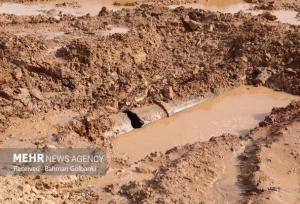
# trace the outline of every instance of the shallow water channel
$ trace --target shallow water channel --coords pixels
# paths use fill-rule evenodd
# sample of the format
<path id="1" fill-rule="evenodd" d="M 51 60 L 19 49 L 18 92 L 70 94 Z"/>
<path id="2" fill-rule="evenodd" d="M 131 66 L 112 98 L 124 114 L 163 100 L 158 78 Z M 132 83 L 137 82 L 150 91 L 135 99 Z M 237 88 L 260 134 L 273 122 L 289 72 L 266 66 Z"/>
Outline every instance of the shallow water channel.
<path id="1" fill-rule="evenodd" d="M 283 107 L 287 105 L 294 99 L 299 99 L 299 97 L 281 92 L 277 92 L 267 88 L 261 87 L 248 87 L 244 86 L 232 90 L 218 96 L 213 99 L 176 114 L 168 118 L 160 120 L 145 126 L 141 129 L 136 129 L 129 133 L 117 137 L 114 141 L 114 151 L 118 154 L 124 154 L 128 156 L 130 160 L 135 161 L 141 159 L 152 152 L 160 151 L 163 152 L 173 147 L 201 141 L 206 141 L 214 136 L 218 136 L 224 133 L 229 133 L 242 135 L 246 135 L 252 129 L 270 113 L 273 107 Z"/>

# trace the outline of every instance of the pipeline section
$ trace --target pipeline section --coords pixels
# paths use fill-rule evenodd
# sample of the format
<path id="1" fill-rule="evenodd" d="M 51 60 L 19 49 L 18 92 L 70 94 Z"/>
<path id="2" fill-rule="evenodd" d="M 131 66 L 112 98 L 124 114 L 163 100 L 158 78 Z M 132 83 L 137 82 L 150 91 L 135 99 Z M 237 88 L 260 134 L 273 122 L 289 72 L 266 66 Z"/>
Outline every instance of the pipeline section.
<path id="1" fill-rule="evenodd" d="M 143 126 L 151 123 L 158 120 L 168 117 L 170 117 L 179 112 L 183 111 L 192 107 L 198 105 L 215 97 L 216 95 L 209 93 L 204 96 L 185 100 L 176 101 L 168 103 L 162 102 L 155 102 L 155 104 L 127 111 L 131 114 L 135 115 L 137 119 L 143 122 Z M 113 128 L 109 131 L 104 133 L 104 136 L 107 138 L 115 137 L 122 134 L 128 133 L 134 129 L 133 124 L 136 121 L 132 121 L 133 119 L 128 117 L 128 113 L 120 113 L 118 114 L 113 114 L 110 118 L 113 122 Z"/>

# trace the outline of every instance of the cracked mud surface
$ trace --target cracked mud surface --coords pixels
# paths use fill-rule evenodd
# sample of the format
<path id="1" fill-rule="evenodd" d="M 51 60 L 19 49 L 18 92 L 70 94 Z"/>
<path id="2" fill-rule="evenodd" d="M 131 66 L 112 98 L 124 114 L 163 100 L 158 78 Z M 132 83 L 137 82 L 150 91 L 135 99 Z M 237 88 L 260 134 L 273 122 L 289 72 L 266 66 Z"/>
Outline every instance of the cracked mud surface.
<path id="1" fill-rule="evenodd" d="M 0 201 L 4 203 L 12 203 L 16 197 L 25 203 L 73 203 L 77 201 L 84 203 L 152 203 L 156 202 L 173 203 L 221 203 L 225 200 L 231 203 L 238 202 L 253 203 L 299 203 L 299 167 L 299 125 L 300 102 L 294 102 L 285 108 L 276 109 L 246 137 L 228 134 L 213 138 L 206 142 L 199 142 L 181 147 L 175 147 L 165 153 L 154 153 L 135 164 L 130 163 L 123 157 L 112 152 L 111 140 L 102 135 L 112 127 L 110 115 L 159 101 L 167 102 L 188 97 L 204 95 L 209 92 L 221 93 L 225 90 L 242 85 L 261 85 L 300 96 L 300 26 L 279 23 L 269 14 L 254 16 L 248 13 L 226 14 L 195 9 L 179 8 L 172 10 L 162 6 L 160 1 L 149 1 L 150 5 L 139 5 L 135 8 L 112 11 L 102 9 L 97 16 L 88 15 L 80 17 L 52 13 L 42 16 L 18 16 L 7 14 L 0 14 L 0 147 L 79 147 L 90 147 L 101 146 L 106 148 L 111 158 L 110 169 L 106 177 L 78 176 L 52 177 L 47 176 L 1 177 Z M 271 5 L 265 1 L 251 1 L 260 9 L 291 9 L 299 12 L 299 1 L 276 1 Z M 164 1 L 164 5 L 191 3 L 187 1 Z M 224 192 L 225 186 L 235 189 L 233 193 Z"/>

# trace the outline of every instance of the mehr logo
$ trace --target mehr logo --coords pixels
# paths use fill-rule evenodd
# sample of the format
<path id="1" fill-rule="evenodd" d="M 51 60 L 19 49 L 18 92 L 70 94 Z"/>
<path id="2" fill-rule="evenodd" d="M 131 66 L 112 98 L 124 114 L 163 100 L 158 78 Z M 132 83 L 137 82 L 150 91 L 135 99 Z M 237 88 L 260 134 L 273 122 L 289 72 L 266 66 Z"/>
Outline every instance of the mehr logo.
<path id="1" fill-rule="evenodd" d="M 44 154 L 40 153 L 14 153 L 13 156 L 13 162 L 26 163 L 37 163 L 44 162 Z"/>

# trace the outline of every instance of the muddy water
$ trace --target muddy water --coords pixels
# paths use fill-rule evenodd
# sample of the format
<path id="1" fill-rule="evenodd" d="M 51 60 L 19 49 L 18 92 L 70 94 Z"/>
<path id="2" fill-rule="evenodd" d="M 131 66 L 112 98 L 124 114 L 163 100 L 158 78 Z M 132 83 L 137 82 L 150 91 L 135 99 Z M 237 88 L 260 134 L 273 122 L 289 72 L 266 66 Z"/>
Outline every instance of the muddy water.
<path id="1" fill-rule="evenodd" d="M 229 133 L 245 135 L 252 129 L 270 113 L 273 107 L 281 107 L 285 106 L 298 97 L 281 92 L 276 92 L 270 89 L 259 87 L 241 87 L 228 92 L 202 104 L 196 106 L 186 111 L 177 114 L 169 118 L 158 121 L 146 126 L 141 129 L 137 129 L 130 133 L 117 137 L 114 141 L 114 150 L 116 153 L 125 154 L 133 161 L 140 159 L 152 152 L 159 151 L 163 152 L 175 146 L 184 145 L 188 143 L 193 143 L 199 141 L 208 141 L 211 137 L 220 135 L 223 133 Z"/>
<path id="2" fill-rule="evenodd" d="M 31 148 L 35 146 L 34 142 L 40 139 L 45 140 L 52 137 L 52 135 L 58 132 L 58 127 L 63 127 L 68 125 L 78 114 L 72 111 L 65 111 L 61 112 L 55 111 L 50 111 L 49 113 L 40 115 L 30 119 L 23 119 L 15 118 L 12 123 L 12 126 L 5 131 L 0 138 L 1 142 L 1 147 L 10 148 L 22 147 L 23 148 Z"/>
<path id="3" fill-rule="evenodd" d="M 237 154 L 236 152 L 233 156 L 225 156 L 225 158 L 222 163 L 223 163 L 223 173 L 213 184 L 213 189 L 215 197 L 220 197 L 215 199 L 223 202 L 224 203 L 236 203 L 241 199 L 240 194 L 241 196 L 242 192 L 238 185 L 237 186 L 238 181 L 237 179 L 239 174 L 237 166 L 238 166 L 238 162 L 237 155 L 242 152 L 240 150 Z"/>
<path id="4" fill-rule="evenodd" d="M 33 3 L 22 4 L 18 3 L 0 3 L 0 13 L 3 13 L 19 15 L 56 15 L 60 12 L 67 14 L 71 14 L 76 16 L 80 16 L 84 15 L 88 13 L 92 15 L 97 15 L 102 8 L 104 6 L 111 10 L 115 10 L 123 8 L 128 8 L 128 6 L 117 6 L 113 5 L 115 1 L 121 5 L 128 3 L 133 2 L 132 0 L 116 0 L 118 1 L 112 0 L 56 0 L 48 2 L 31 4 Z"/>
<path id="5" fill-rule="evenodd" d="M 300 25 L 300 22 L 297 18 L 297 13 L 296 11 L 286 10 L 278 10 L 274 11 L 271 11 L 272 14 L 276 16 L 278 21 L 282 23 L 287 23 L 293 25 Z M 255 10 L 251 11 L 246 11 L 249 12 L 253 15 L 258 15 L 263 13 L 265 11 L 259 10 Z"/>
<path id="6" fill-rule="evenodd" d="M 184 4 L 171 6 L 170 8 L 175 8 L 179 6 L 183 6 L 187 8 L 194 8 L 206 10 L 223 12 L 226 13 L 236 13 L 242 10 L 245 10 L 250 8 L 250 4 L 245 3 L 243 0 L 200 0 L 199 3 Z"/>
<path id="7" fill-rule="evenodd" d="M 277 10 L 279 11 L 275 11 L 271 12 L 279 19 L 277 20 L 283 23 L 287 23 L 295 25 L 300 25 L 300 21 L 297 18 L 297 12 L 295 11 L 281 10 Z"/>

